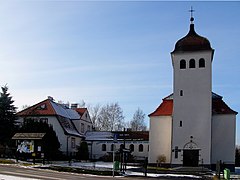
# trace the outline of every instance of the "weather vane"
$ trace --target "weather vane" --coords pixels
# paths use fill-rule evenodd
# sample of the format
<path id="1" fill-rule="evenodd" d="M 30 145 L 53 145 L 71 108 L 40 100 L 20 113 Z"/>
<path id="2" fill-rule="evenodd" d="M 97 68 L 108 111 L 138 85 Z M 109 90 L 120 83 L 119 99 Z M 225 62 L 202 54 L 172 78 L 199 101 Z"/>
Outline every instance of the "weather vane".
<path id="1" fill-rule="evenodd" d="M 192 5 L 190 10 L 189 10 L 191 18 L 190 19 L 190 20 L 192 24 L 194 20 L 193 16 L 193 12 L 195 12 L 195 10 L 193 10 Z"/>

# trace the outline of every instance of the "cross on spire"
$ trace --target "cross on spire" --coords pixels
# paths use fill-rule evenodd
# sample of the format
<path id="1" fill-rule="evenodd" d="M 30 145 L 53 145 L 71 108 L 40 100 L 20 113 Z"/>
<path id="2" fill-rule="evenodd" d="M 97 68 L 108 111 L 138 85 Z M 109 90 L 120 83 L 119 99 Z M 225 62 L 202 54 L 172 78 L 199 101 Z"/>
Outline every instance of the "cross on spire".
<path id="1" fill-rule="evenodd" d="M 190 10 L 189 10 L 191 18 L 190 19 L 192 25 L 194 20 L 193 16 L 193 12 L 195 12 L 195 10 L 193 10 L 192 5 Z"/>

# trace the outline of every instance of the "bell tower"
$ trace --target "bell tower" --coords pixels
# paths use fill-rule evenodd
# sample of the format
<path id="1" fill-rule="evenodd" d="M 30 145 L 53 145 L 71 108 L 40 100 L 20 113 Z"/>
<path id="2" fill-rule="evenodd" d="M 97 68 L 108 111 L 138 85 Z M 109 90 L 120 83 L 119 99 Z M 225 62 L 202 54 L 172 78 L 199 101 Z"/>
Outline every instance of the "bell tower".
<path id="1" fill-rule="evenodd" d="M 173 111 L 172 134 L 172 149 L 171 162 L 172 164 L 188 166 L 197 166 L 200 162 L 206 165 L 211 165 L 211 128 L 212 106 L 212 63 L 214 51 L 211 47 L 210 43 L 207 38 L 202 37 L 195 32 L 193 12 L 191 8 L 190 28 L 188 34 L 176 42 L 175 48 L 171 54 L 174 75 L 173 86 Z"/>

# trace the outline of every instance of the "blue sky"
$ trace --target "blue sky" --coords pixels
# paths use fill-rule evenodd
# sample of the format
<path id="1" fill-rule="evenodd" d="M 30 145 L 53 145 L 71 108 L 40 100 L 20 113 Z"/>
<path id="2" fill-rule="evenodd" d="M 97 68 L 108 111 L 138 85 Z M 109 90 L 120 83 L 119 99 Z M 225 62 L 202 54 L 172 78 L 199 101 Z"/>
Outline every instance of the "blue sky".
<path id="1" fill-rule="evenodd" d="M 117 102 L 122 107 L 126 121 L 131 119 L 133 114 L 139 106 L 147 114 L 151 113 L 161 103 L 162 98 L 172 93 L 172 67 L 170 53 L 173 49 L 176 41 L 188 33 L 190 15 L 188 11 L 192 5 L 195 10 L 195 28 L 198 34 L 208 38 L 215 51 L 213 63 L 213 91 L 223 96 L 226 103 L 236 111 L 240 110 L 239 60 L 240 28 L 240 2 L 163 2 L 153 1 L 149 2 L 133 1 L 24 1 L 0 1 L 0 85 L 8 84 L 10 92 L 15 100 L 15 105 L 20 108 L 24 105 L 32 105 L 45 99 L 50 95 L 56 100 L 67 102 L 79 102 L 83 100 L 88 104 L 94 105 L 98 103 L 102 104 Z M 240 145 L 240 123 L 237 121 L 237 141 Z"/>

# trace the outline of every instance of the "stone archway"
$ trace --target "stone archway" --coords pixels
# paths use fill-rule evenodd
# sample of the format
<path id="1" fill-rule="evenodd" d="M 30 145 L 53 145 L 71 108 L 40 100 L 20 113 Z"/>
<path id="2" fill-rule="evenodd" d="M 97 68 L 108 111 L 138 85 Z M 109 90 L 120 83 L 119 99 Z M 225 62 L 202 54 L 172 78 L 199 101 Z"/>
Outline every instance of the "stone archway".
<path id="1" fill-rule="evenodd" d="M 194 143 L 191 139 L 191 141 L 184 145 L 183 152 L 183 166 L 193 167 L 197 167 L 199 164 L 199 149 L 196 143 Z"/>

